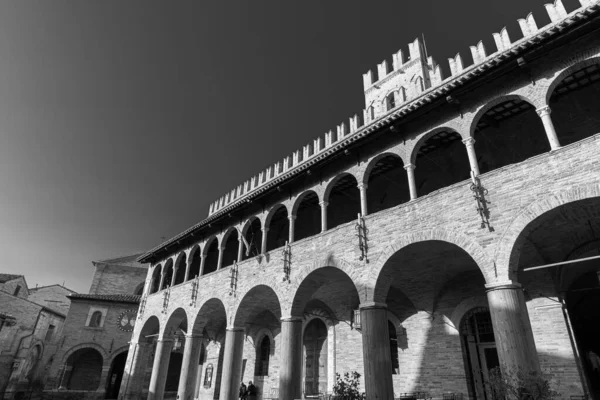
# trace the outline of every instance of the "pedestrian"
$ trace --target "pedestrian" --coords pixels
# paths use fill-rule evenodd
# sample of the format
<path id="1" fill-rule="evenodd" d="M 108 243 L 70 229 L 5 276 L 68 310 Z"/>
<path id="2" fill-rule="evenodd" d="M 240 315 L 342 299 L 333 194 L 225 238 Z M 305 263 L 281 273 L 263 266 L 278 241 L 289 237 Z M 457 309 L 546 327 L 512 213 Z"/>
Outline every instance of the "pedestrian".
<path id="1" fill-rule="evenodd" d="M 257 398 L 257 389 L 254 385 L 252 381 L 249 381 L 249 382 L 247 390 L 248 396 L 248 400 L 256 400 Z"/>
<path id="2" fill-rule="evenodd" d="M 246 400 L 248 395 L 248 393 L 246 385 L 245 385 L 242 380 L 239 390 L 239 398 L 242 400 Z"/>
<path id="3" fill-rule="evenodd" d="M 587 353 L 587 357 L 590 364 L 594 373 L 600 376 L 600 358 L 594 351 L 590 350 Z"/>

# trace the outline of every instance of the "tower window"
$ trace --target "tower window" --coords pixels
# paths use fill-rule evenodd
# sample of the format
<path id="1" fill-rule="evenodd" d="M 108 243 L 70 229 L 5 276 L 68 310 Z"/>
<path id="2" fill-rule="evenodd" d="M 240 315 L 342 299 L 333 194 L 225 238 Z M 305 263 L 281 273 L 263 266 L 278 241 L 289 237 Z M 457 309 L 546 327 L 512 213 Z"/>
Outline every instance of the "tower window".
<path id="1" fill-rule="evenodd" d="M 394 98 L 394 93 L 390 93 L 386 98 L 386 102 L 387 108 L 388 111 L 396 107 L 395 96 Z"/>

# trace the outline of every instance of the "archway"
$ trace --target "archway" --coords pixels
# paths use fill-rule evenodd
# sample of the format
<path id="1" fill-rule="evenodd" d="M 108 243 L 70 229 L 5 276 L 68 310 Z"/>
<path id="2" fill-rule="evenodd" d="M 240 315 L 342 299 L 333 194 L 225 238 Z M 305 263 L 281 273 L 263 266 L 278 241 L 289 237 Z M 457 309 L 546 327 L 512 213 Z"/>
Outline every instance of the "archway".
<path id="1" fill-rule="evenodd" d="M 426 138 L 424 142 L 417 144 L 415 160 L 415 180 L 418 196 L 426 195 L 434 191 L 469 178 L 470 174 L 470 166 L 466 149 L 461 140 L 461 136 L 456 132 L 450 129 L 443 128 L 436 131 Z"/>
<path id="2" fill-rule="evenodd" d="M 358 188 L 356 178 L 350 174 L 344 174 L 335 179 L 330 185 L 329 194 L 324 200 L 328 202 L 327 211 L 327 228 L 332 229 L 340 225 L 357 219 L 357 215 L 361 213 L 360 198 L 360 193 Z"/>
<path id="3" fill-rule="evenodd" d="M 543 125 L 532 104 L 519 96 L 508 96 L 491 103 L 480 111 L 473 123 L 472 133 L 475 140 L 475 146 L 480 172 L 485 173 L 512 164 L 518 163 L 539 154 L 549 151 L 550 147 Z"/>
<path id="4" fill-rule="evenodd" d="M 245 260 L 260 255 L 262 251 L 262 232 L 261 221 L 257 217 L 253 217 L 247 224 L 245 228 L 243 233 L 247 243 L 249 244 L 249 248 L 246 248 L 243 254 L 242 260 Z"/>
<path id="5" fill-rule="evenodd" d="M 274 210 L 273 210 L 265 225 L 268 229 L 267 236 L 267 246 L 266 250 L 270 251 L 284 246 L 289 239 L 289 222 L 287 209 L 284 205 L 280 205 Z"/>
<path id="6" fill-rule="evenodd" d="M 156 293 L 156 292 L 160 290 L 160 283 L 162 272 L 162 268 L 161 264 L 159 264 L 154 267 L 154 270 L 152 276 L 151 287 L 150 294 Z"/>
<path id="7" fill-rule="evenodd" d="M 119 392 L 126 362 L 128 353 L 127 351 L 126 351 L 119 354 L 113 359 L 108 376 L 105 398 L 108 399 L 117 399 Z"/>
<path id="8" fill-rule="evenodd" d="M 164 270 L 163 275 L 164 275 L 161 287 L 160 289 L 162 290 L 167 288 L 171 286 L 173 278 L 173 263 L 172 259 L 170 259 L 165 263 Z"/>
<path id="9" fill-rule="evenodd" d="M 294 227 L 294 240 L 298 241 L 308 237 L 316 235 L 321 232 L 321 208 L 317 194 L 313 191 L 308 191 L 304 193 L 297 199 L 296 208 L 292 213 L 296 215 L 296 219 Z"/>
<path id="10" fill-rule="evenodd" d="M 399 156 L 391 154 L 385 154 L 380 157 L 372 161 L 367 170 L 365 180 L 368 185 L 367 190 L 367 207 L 369 214 L 375 213 L 395 206 L 406 202 L 410 200 L 407 175 L 402 161 Z"/>
<path id="11" fill-rule="evenodd" d="M 178 256 L 176 261 L 175 264 L 175 268 L 176 274 L 174 278 L 173 285 L 174 286 L 184 282 L 185 280 L 185 276 L 187 264 L 186 261 L 186 256 L 184 252 L 181 252 Z"/>
<path id="12" fill-rule="evenodd" d="M 204 258 L 205 256 L 204 267 L 202 273 L 203 276 L 216 271 L 218 267 L 219 250 L 218 241 L 216 237 L 212 237 L 204 247 Z"/>
<path id="13" fill-rule="evenodd" d="M 71 366 L 72 370 L 66 386 L 67 390 L 92 391 L 97 390 L 100 384 L 101 372 L 102 372 L 103 358 L 98 350 L 91 348 L 82 348 L 71 354 L 67 360 L 67 366 Z"/>
<path id="14" fill-rule="evenodd" d="M 317 396 L 327 392 L 327 357 L 328 353 L 327 348 L 327 328 L 325 324 L 321 319 L 315 318 L 310 321 L 304 330 L 303 336 L 304 358 L 304 392 L 307 397 L 312 396 Z"/>
<path id="15" fill-rule="evenodd" d="M 189 259 L 190 268 L 189 266 L 189 272 L 188 279 L 194 279 L 200 275 L 200 268 L 201 264 L 200 249 L 198 245 L 194 245 L 190 252 Z"/>
<path id="16" fill-rule="evenodd" d="M 561 145 L 568 145 L 600 132 L 600 105 L 597 100 L 600 96 L 600 57 L 576 65 L 563 72 L 552 85 L 553 89 L 549 94 L 549 105 L 552 112 L 552 119 Z"/>
<path id="17" fill-rule="evenodd" d="M 231 228 L 224 236 L 222 240 L 224 244 L 223 246 L 222 267 L 223 268 L 233 265 L 233 263 L 237 261 L 239 243 L 238 236 L 238 232 L 236 228 Z"/>
<path id="18" fill-rule="evenodd" d="M 179 384 L 179 380 L 182 367 L 183 353 L 183 349 L 185 345 L 185 335 L 188 330 L 188 318 L 184 309 L 178 308 L 170 315 L 165 325 L 165 329 L 162 335 L 164 339 L 173 339 L 173 346 L 169 355 L 167 355 L 168 359 L 165 385 L 163 390 L 164 394 L 177 392 Z"/>

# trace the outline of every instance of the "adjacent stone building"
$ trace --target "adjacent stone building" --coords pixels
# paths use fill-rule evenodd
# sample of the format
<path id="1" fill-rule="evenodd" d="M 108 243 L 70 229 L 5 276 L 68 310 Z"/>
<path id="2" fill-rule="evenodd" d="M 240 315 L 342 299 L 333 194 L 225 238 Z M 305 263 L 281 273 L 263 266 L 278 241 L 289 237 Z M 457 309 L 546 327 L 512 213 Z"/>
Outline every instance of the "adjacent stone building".
<path id="1" fill-rule="evenodd" d="M 366 108 L 328 133 L 246 181 L 209 206 L 209 217 L 143 255 L 138 261 L 151 264 L 130 345 L 120 392 L 124 399 L 236 399 L 240 380 L 257 382 L 259 397 L 285 400 L 321 396 L 332 391 L 336 374 L 354 371 L 361 373 L 361 389 L 370 400 L 415 397 L 490 399 L 487 383 L 491 369 L 499 366 L 503 372 L 547 372 L 563 397 L 600 394 L 600 377 L 589 362 L 589 352 L 600 353 L 600 282 L 600 75 L 600 2 L 580 0 L 580 7 L 571 9 L 558 0 L 545 6 L 551 23 L 539 27 L 531 14 L 519 21 L 521 36 L 510 38 L 506 28 L 493 35 L 496 49 L 486 49 L 481 42 L 471 47 L 472 62 L 458 55 L 450 61 L 451 76 L 444 76 L 419 39 L 409 45 L 409 54 L 399 52 L 363 77 Z"/>

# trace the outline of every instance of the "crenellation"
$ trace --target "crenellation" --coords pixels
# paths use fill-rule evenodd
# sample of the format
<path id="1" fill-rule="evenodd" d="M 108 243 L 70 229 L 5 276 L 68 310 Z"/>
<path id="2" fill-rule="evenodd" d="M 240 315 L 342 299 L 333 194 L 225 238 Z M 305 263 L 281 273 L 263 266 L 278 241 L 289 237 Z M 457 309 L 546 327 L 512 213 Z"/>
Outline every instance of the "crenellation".
<path id="1" fill-rule="evenodd" d="M 422 41 L 418 38 L 417 38 L 411 43 L 409 43 L 409 60 L 415 60 L 420 58 L 424 58 L 425 53 L 424 48 Z"/>
<path id="2" fill-rule="evenodd" d="M 346 136 L 347 134 L 347 129 L 346 124 L 347 123 L 343 122 L 337 126 L 337 138 L 340 139 Z"/>
<path id="3" fill-rule="evenodd" d="M 380 80 L 387 76 L 388 75 L 390 71 L 388 68 L 388 64 L 387 60 L 384 60 L 383 62 L 377 65 L 378 76 L 378 80 Z"/>
<path id="4" fill-rule="evenodd" d="M 333 131 L 329 130 L 331 131 L 326 132 L 325 135 L 325 146 L 326 148 L 331 146 L 334 141 L 333 135 Z"/>
<path id="5" fill-rule="evenodd" d="M 453 76 L 460 74 L 463 70 L 464 69 L 463 64 L 462 58 L 460 54 L 461 53 L 457 53 L 454 58 L 448 58 L 451 74 Z"/>
<path id="6" fill-rule="evenodd" d="M 353 133 L 357 131 L 359 127 L 359 118 L 358 114 L 353 115 L 355 116 L 350 117 L 349 123 L 350 127 L 350 133 Z"/>
<path id="7" fill-rule="evenodd" d="M 323 147 L 323 138 L 319 137 L 318 138 L 314 140 L 313 145 L 314 150 L 314 154 L 317 154 L 322 151 Z"/>
<path id="8" fill-rule="evenodd" d="M 511 45 L 511 41 L 507 30 L 505 26 L 500 32 L 501 33 L 493 33 L 493 35 L 494 41 L 498 50 L 498 52 L 502 52 L 508 49 Z"/>
<path id="9" fill-rule="evenodd" d="M 538 29 L 536 22 L 532 13 L 529 13 L 527 17 L 523 19 L 523 18 L 519 19 L 518 22 L 525 38 L 533 35 L 537 33 Z"/>
<path id="10" fill-rule="evenodd" d="M 548 3 L 544 5 L 549 16 L 552 22 L 555 23 L 565 18 L 568 14 L 563 4 L 562 0 L 555 0 L 555 3 Z"/>
<path id="11" fill-rule="evenodd" d="M 298 150 L 296 151 L 294 151 L 292 155 L 293 159 L 293 164 L 292 164 L 294 167 L 298 165 L 300 161 L 300 151 Z"/>
<path id="12" fill-rule="evenodd" d="M 405 57 L 402 50 L 399 50 L 398 52 L 392 55 L 393 66 L 394 70 L 399 70 L 405 63 Z"/>
<path id="13" fill-rule="evenodd" d="M 373 78 L 373 74 L 371 70 L 370 69 L 367 73 L 363 74 L 363 80 L 364 90 L 367 90 L 374 82 Z"/>
<path id="14" fill-rule="evenodd" d="M 479 41 L 476 46 L 470 46 L 470 48 L 474 64 L 478 64 L 484 61 L 487 57 L 485 47 L 483 43 L 483 41 Z"/>

